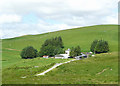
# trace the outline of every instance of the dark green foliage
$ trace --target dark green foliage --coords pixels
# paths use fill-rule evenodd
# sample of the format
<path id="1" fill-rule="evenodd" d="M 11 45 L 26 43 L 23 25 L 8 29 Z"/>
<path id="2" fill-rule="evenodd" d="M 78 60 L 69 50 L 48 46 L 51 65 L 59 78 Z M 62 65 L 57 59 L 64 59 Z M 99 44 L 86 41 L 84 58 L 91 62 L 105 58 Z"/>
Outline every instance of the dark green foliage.
<path id="1" fill-rule="evenodd" d="M 54 55 L 61 54 L 59 53 L 64 53 L 65 52 L 62 48 L 58 47 L 55 47 L 54 50 Z"/>
<path id="2" fill-rule="evenodd" d="M 26 47 L 22 50 L 21 54 L 20 54 L 22 58 L 27 59 L 29 58 L 33 58 L 37 57 L 37 50 L 32 47 L 33 46 L 29 46 L 27 47 Z"/>
<path id="3" fill-rule="evenodd" d="M 39 51 L 39 56 L 47 55 L 51 57 L 52 56 L 56 55 L 57 54 L 63 53 L 63 52 L 62 48 L 49 45 L 47 46 L 42 47 L 40 53 Z"/>
<path id="4" fill-rule="evenodd" d="M 52 56 L 53 56 L 57 54 L 64 53 L 62 48 L 64 48 L 62 40 L 63 39 L 59 36 L 60 37 L 50 38 L 52 39 L 47 39 L 42 46 L 39 53 L 39 56 L 48 55 L 51 57 Z"/>
<path id="5" fill-rule="evenodd" d="M 95 48 L 95 52 L 98 53 L 105 53 L 109 51 L 109 49 L 108 42 L 103 40 L 99 40 Z"/>
<path id="6" fill-rule="evenodd" d="M 105 53 L 109 51 L 109 46 L 107 41 L 101 40 L 97 40 L 93 41 L 93 43 L 91 45 L 91 49 L 89 49 L 93 52 L 98 53 Z"/>
<path id="7" fill-rule="evenodd" d="M 42 47 L 50 45 L 62 48 L 64 48 L 61 36 L 53 38 L 50 39 L 47 39 L 42 46 L 44 46 Z"/>
<path id="8" fill-rule="evenodd" d="M 92 44 L 91 45 L 90 51 L 94 52 L 95 47 L 96 47 L 98 40 L 94 40 Z"/>
<path id="9" fill-rule="evenodd" d="M 58 43 L 61 48 L 64 48 L 61 36 L 60 36 L 56 39 L 58 39 Z"/>
<path id="10" fill-rule="evenodd" d="M 78 47 L 72 47 L 70 54 L 71 57 L 73 57 L 81 55 L 81 51 L 80 46 L 76 46 Z"/>
<path id="11" fill-rule="evenodd" d="M 70 52 L 70 56 L 73 57 L 74 57 L 74 47 L 72 47 Z"/>

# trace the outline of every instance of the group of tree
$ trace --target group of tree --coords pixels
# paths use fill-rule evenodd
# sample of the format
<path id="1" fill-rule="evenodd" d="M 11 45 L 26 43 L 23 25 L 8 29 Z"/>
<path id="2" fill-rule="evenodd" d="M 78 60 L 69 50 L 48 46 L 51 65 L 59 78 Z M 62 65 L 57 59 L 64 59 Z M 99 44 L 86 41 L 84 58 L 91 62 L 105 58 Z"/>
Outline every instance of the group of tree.
<path id="1" fill-rule="evenodd" d="M 41 47 L 39 52 L 31 46 L 26 47 L 22 50 L 21 55 L 21 57 L 25 59 L 32 58 L 36 58 L 38 56 L 42 57 L 40 56 L 46 55 L 51 56 L 49 57 L 56 55 L 57 54 L 64 53 L 63 47 L 64 48 L 62 40 L 63 39 L 59 36 L 60 37 L 56 37 L 54 38 L 48 39 L 43 43 L 42 47 Z"/>
<path id="2" fill-rule="evenodd" d="M 107 41 L 101 40 L 94 40 L 91 45 L 91 46 L 90 50 L 95 53 L 105 53 L 109 51 L 109 46 Z"/>
<path id="3" fill-rule="evenodd" d="M 47 39 L 43 44 L 40 50 L 39 55 L 40 56 L 47 55 L 51 57 L 52 56 L 53 56 L 57 54 L 64 53 L 63 48 L 64 48 L 62 40 L 63 39 L 59 36 L 60 37 L 50 38 L 52 39 Z"/>
<path id="4" fill-rule="evenodd" d="M 21 55 L 21 57 L 25 59 L 32 58 L 36 58 L 38 56 L 40 57 L 44 55 L 47 55 L 51 57 L 56 55 L 59 54 L 64 53 L 63 47 L 64 48 L 62 39 L 59 35 L 59 37 L 51 38 L 46 40 L 41 47 L 39 52 L 31 46 L 30 46 L 23 48 L 23 49 L 20 55 Z M 107 41 L 101 40 L 94 40 L 91 45 L 90 50 L 91 51 L 95 53 L 105 53 L 109 51 L 109 46 Z M 70 52 L 70 56 L 73 57 L 81 55 L 81 50 L 80 46 L 75 46 L 77 47 L 72 47 Z"/>
<path id="5" fill-rule="evenodd" d="M 51 38 L 46 40 L 42 46 L 42 47 L 50 45 L 53 46 L 57 47 L 64 48 L 61 36 L 53 38 Z"/>
<path id="6" fill-rule="evenodd" d="M 81 50 L 80 46 L 75 46 L 77 47 L 72 47 L 70 52 L 70 56 L 73 57 L 81 55 Z"/>

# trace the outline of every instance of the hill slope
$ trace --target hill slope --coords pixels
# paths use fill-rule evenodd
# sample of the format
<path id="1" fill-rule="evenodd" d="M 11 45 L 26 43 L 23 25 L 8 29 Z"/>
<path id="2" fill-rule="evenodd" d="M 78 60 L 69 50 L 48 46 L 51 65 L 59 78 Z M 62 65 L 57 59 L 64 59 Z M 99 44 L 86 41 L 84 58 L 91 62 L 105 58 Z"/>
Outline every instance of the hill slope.
<path id="1" fill-rule="evenodd" d="M 78 28 L 66 30 L 59 31 L 53 32 L 37 35 L 30 35 L 19 37 L 8 39 L 6 39 L 2 41 L 3 45 L 3 49 L 6 48 L 11 48 L 15 49 L 20 50 L 29 45 L 31 45 L 38 49 L 40 49 L 41 46 L 46 39 L 57 36 L 61 36 L 63 39 L 64 44 L 65 48 L 69 48 L 73 46 L 80 45 L 83 51 L 89 51 L 90 46 L 91 42 L 95 39 L 103 39 L 108 41 L 110 45 L 111 51 L 117 51 L 118 35 L 118 26 L 116 25 L 97 25 L 95 26 L 91 26 Z"/>
<path id="2" fill-rule="evenodd" d="M 89 84 L 97 84 L 95 83 L 102 84 L 117 84 L 118 80 L 118 53 L 118 25 L 95 25 L 97 26 L 92 26 L 77 28 L 66 30 L 58 31 L 44 34 L 34 35 L 30 35 L 19 37 L 8 39 L 4 39 L 2 42 L 2 62 L 3 70 L 2 79 L 4 84 L 49 84 Z M 34 59 L 21 59 L 20 55 L 19 55 L 22 49 L 27 46 L 31 45 L 37 49 L 39 50 L 44 41 L 45 41 L 46 39 L 57 36 L 61 36 L 63 39 L 63 41 L 65 48 L 70 48 L 74 46 L 80 45 L 82 49 L 82 52 L 86 51 L 85 52 L 89 51 L 90 47 L 92 41 L 96 39 L 102 39 L 107 40 L 110 46 L 110 51 L 108 54 L 104 54 L 96 55 L 96 57 L 92 57 L 87 59 L 77 61 L 61 66 L 47 74 L 46 76 L 42 77 L 36 77 L 32 75 L 36 75 L 35 74 L 47 69 L 57 62 L 61 62 L 66 60 L 62 59 L 44 59 L 39 57 Z M 20 77 L 22 77 L 26 76 L 27 74 L 27 78 L 24 79 Z M 35 67 L 38 66 L 37 68 Z"/>
<path id="3" fill-rule="evenodd" d="M 19 62 L 19 64 L 16 64 L 10 67 L 3 70 L 2 78 L 3 84 L 118 84 L 118 53 L 114 52 L 110 53 L 97 55 L 95 57 L 91 57 L 86 59 L 79 60 L 62 65 L 54 69 L 43 76 L 34 76 L 42 71 L 47 69 L 51 67 L 52 64 L 49 63 L 57 62 L 61 62 L 64 59 L 48 59 L 38 58 L 31 60 L 33 59 L 22 60 L 24 61 Z M 20 78 L 22 77 L 27 77 L 25 78 Z M 66 58 L 65 62 L 67 60 Z M 34 67 L 37 66 L 39 67 Z"/>
<path id="4" fill-rule="evenodd" d="M 95 25 L 97 26 L 92 26 L 77 28 L 66 30 L 59 31 L 48 33 L 36 35 L 30 35 L 19 37 L 8 39 L 3 39 L 2 42 L 2 49 L 3 47 L 2 51 L 3 67 L 5 67 L 6 65 L 6 67 L 18 62 L 18 61 L 22 59 L 21 58 L 19 54 L 22 49 L 27 46 L 31 45 L 37 49 L 38 49 L 39 52 L 39 50 L 44 41 L 49 38 L 57 36 L 61 36 L 62 37 L 65 48 L 71 48 L 73 46 L 80 45 L 80 46 L 82 50 L 82 52 L 87 51 L 89 51 L 90 47 L 91 44 L 93 40 L 98 39 L 103 39 L 107 41 L 108 41 L 108 42 L 110 46 L 110 52 L 115 51 L 119 50 L 118 49 L 118 25 Z"/>

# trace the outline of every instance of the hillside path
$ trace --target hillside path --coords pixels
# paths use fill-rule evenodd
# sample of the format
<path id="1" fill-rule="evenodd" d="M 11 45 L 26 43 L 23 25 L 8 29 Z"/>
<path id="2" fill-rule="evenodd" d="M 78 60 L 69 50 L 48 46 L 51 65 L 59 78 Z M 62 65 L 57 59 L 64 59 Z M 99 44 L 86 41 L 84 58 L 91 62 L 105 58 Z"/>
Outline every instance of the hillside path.
<path id="1" fill-rule="evenodd" d="M 68 63 L 72 61 L 75 61 L 77 59 L 73 59 L 75 60 L 71 60 L 66 62 L 61 63 L 57 63 L 52 67 L 41 73 L 34 76 L 44 75 L 48 72 L 52 70 L 61 65 Z"/>

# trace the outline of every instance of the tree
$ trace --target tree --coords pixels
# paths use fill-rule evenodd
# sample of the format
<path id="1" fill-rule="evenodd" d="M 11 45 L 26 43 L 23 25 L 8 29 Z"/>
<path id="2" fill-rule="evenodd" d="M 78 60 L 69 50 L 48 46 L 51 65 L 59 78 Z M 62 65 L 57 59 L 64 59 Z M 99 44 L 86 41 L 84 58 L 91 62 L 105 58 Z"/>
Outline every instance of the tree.
<path id="1" fill-rule="evenodd" d="M 58 37 L 58 42 L 61 48 L 64 48 L 61 36 Z"/>
<path id="2" fill-rule="evenodd" d="M 42 47 L 50 45 L 62 48 L 64 48 L 62 40 L 63 39 L 59 36 L 60 37 L 57 37 L 45 40 L 45 41 L 42 46 Z"/>
<path id="3" fill-rule="evenodd" d="M 65 52 L 62 48 L 58 47 L 55 47 L 54 50 L 54 55 L 60 54 Z"/>
<path id="4" fill-rule="evenodd" d="M 99 40 L 96 45 L 95 50 L 96 53 L 105 53 L 109 51 L 109 47 L 108 42 L 103 40 Z"/>
<path id="5" fill-rule="evenodd" d="M 95 52 L 95 50 L 94 50 L 97 44 L 98 40 L 94 40 L 91 45 L 90 51 Z"/>
<path id="6" fill-rule="evenodd" d="M 55 47 L 50 45 L 47 46 L 43 47 L 42 46 L 40 53 L 39 51 L 40 55 L 41 56 L 46 55 L 53 56 L 54 55 L 54 51 L 53 53 Z"/>
<path id="7" fill-rule="evenodd" d="M 73 57 L 75 57 L 74 47 L 72 47 L 70 52 L 70 56 Z"/>
<path id="8" fill-rule="evenodd" d="M 81 50 L 80 46 L 77 46 L 75 49 L 76 54 L 77 56 L 81 55 Z"/>
<path id="9" fill-rule="evenodd" d="M 71 49 L 70 56 L 73 57 L 81 55 L 81 51 L 80 46 L 75 46 L 77 47 L 72 47 Z"/>
<path id="10" fill-rule="evenodd" d="M 25 47 L 22 51 L 20 55 L 21 57 L 25 59 L 30 58 L 36 58 L 37 56 L 37 50 L 32 47 L 33 46 L 27 46 L 29 47 Z"/>
<path id="11" fill-rule="evenodd" d="M 107 41 L 101 40 L 94 40 L 92 44 L 91 43 L 91 48 L 89 49 L 93 52 L 98 53 L 105 53 L 109 51 L 109 46 Z"/>
<path id="12" fill-rule="evenodd" d="M 39 55 L 40 56 L 46 55 L 53 56 L 57 54 L 63 53 L 63 46 L 64 48 L 63 44 L 62 39 L 59 35 L 59 37 L 51 38 L 52 39 L 47 39 L 43 44 L 40 50 Z"/>

